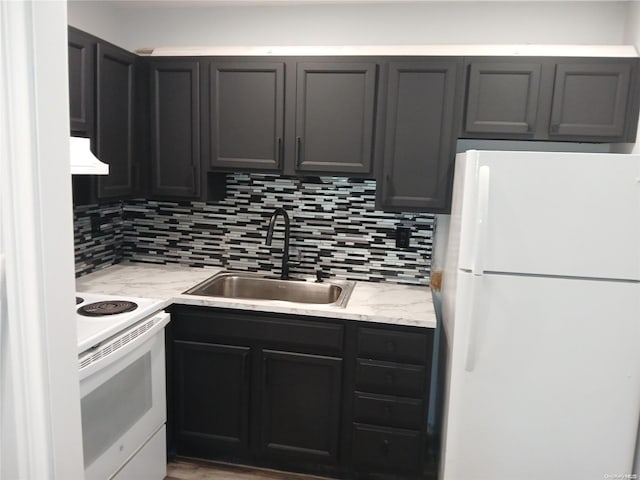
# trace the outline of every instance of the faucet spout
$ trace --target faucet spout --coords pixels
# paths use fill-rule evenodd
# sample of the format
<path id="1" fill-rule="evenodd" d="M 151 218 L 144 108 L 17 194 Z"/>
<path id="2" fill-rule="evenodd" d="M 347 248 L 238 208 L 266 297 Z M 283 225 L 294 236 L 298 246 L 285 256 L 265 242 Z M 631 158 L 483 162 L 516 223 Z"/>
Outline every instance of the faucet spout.
<path id="1" fill-rule="evenodd" d="M 270 218 L 265 244 L 269 247 L 272 243 L 273 233 L 277 217 L 282 216 L 285 224 L 284 241 L 283 254 L 282 258 L 281 279 L 285 280 L 289 279 L 289 255 L 290 233 L 290 219 L 285 209 L 280 207 L 275 209 Z"/>

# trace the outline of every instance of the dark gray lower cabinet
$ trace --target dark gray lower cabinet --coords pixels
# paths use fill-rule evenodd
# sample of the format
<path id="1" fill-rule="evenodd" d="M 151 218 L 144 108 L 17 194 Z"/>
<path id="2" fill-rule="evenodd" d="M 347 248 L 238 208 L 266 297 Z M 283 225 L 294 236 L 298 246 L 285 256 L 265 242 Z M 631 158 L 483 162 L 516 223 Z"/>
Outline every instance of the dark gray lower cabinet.
<path id="1" fill-rule="evenodd" d="M 454 123 L 456 116 L 455 99 L 461 61 L 433 60 L 429 61 L 389 62 L 388 67 L 388 77 L 386 121 L 384 131 L 383 168 L 378 188 L 380 192 L 378 202 L 383 210 L 446 212 L 449 208 L 455 146 Z"/>
<path id="2" fill-rule="evenodd" d="M 263 369 L 263 389 L 260 453 L 275 456 L 292 456 L 322 463 L 336 463 L 338 450 L 342 369 L 342 358 L 270 350 L 262 351 Z"/>
<path id="3" fill-rule="evenodd" d="M 343 326 L 335 321 L 317 322 L 297 317 L 258 313 L 246 313 L 197 307 L 175 306 L 169 336 L 173 337 L 170 347 L 169 371 L 173 400 L 169 408 L 169 423 L 174 434 L 175 452 L 179 455 L 199 458 L 232 460 L 269 465 L 336 465 L 338 458 L 343 387 Z"/>
<path id="4" fill-rule="evenodd" d="M 433 452 L 428 452 L 428 446 L 433 444 L 432 439 L 427 438 L 425 425 L 427 416 L 433 347 L 433 331 L 385 328 L 357 327 L 357 345 L 353 391 L 354 407 L 351 427 L 352 461 L 358 470 L 371 473 L 382 472 L 428 477 L 427 471 L 434 475 L 434 462 L 429 460 Z"/>
<path id="5" fill-rule="evenodd" d="M 433 345 L 433 330 L 413 327 L 373 325 L 334 319 L 174 305 L 172 309 L 172 321 L 167 330 L 169 455 L 236 462 L 295 471 L 319 473 L 339 478 L 435 479 L 433 453 L 429 451 L 432 441 L 426 430 Z"/>
<path id="6" fill-rule="evenodd" d="M 174 362 L 173 366 L 175 395 L 176 402 L 174 407 L 178 454 L 207 458 L 210 451 L 231 453 L 248 452 L 249 441 L 250 347 L 187 341 L 175 341 L 173 346 Z"/>

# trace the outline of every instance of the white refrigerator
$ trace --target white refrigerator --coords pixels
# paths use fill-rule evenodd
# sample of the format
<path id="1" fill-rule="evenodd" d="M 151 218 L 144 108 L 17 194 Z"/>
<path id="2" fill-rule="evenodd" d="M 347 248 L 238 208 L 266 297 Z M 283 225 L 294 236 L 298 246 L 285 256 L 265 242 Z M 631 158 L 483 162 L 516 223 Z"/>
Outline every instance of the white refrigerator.
<path id="1" fill-rule="evenodd" d="M 443 324 L 447 349 L 443 430 L 440 480 L 501 480 L 634 479 L 632 472 L 640 415 L 640 156 L 611 154 L 469 151 L 456 157 L 453 203 L 443 282 Z"/>

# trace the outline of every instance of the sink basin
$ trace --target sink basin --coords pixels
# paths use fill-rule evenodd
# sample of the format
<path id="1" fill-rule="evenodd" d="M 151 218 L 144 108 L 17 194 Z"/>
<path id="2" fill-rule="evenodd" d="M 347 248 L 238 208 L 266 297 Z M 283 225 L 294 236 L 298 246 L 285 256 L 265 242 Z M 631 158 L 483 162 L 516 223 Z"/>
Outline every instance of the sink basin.
<path id="1" fill-rule="evenodd" d="M 255 274 L 223 271 L 213 276 L 185 292 L 185 294 L 213 297 L 262 300 L 276 300 L 296 303 L 333 305 L 341 307 L 345 307 L 355 282 L 338 280 L 327 281 L 320 283 L 295 280 L 283 280 L 270 278 Z"/>

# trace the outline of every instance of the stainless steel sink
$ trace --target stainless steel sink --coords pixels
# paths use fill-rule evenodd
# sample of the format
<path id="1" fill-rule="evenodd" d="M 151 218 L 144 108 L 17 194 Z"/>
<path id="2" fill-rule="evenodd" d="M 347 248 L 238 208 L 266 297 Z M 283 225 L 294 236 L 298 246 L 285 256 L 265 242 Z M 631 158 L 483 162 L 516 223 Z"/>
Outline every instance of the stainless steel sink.
<path id="1" fill-rule="evenodd" d="M 241 299 L 269 300 L 276 300 L 296 303 L 329 305 L 342 307 L 346 305 L 354 286 L 353 281 L 333 280 L 320 283 L 310 281 L 290 280 L 283 280 L 265 277 L 257 274 L 222 271 L 183 293 L 185 294 L 202 296 Z"/>

